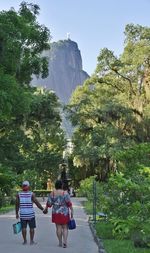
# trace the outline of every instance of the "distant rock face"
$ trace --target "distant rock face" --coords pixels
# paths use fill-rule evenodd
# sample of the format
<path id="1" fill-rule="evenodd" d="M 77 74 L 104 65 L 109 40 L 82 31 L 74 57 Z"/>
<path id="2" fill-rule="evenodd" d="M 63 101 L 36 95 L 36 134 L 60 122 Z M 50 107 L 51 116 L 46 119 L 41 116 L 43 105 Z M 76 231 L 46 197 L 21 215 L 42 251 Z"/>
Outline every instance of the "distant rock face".
<path id="1" fill-rule="evenodd" d="M 51 49 L 48 51 L 44 52 L 44 55 L 48 57 L 49 63 L 49 76 L 45 79 L 38 78 L 40 79 L 38 79 L 34 77 L 32 81 L 32 85 L 37 86 L 42 86 L 48 89 L 50 89 L 54 90 L 56 94 L 59 98 L 62 103 L 68 103 L 69 99 L 70 98 L 72 93 L 78 85 L 82 85 L 83 83 L 89 76 L 86 72 L 82 70 L 82 61 L 80 51 L 76 42 L 72 41 L 69 39 L 67 40 L 61 40 L 57 42 L 52 43 L 51 45 Z"/>

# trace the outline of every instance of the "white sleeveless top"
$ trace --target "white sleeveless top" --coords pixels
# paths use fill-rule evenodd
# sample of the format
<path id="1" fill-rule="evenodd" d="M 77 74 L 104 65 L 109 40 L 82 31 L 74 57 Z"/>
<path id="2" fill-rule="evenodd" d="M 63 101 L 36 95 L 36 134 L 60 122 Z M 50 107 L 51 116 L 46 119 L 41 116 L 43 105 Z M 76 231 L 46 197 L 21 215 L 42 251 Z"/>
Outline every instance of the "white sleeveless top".
<path id="1" fill-rule="evenodd" d="M 35 217 L 35 213 L 33 208 L 32 195 L 34 193 L 30 192 L 21 192 L 17 195 L 19 195 L 20 207 L 20 218 L 23 220 L 29 220 Z"/>

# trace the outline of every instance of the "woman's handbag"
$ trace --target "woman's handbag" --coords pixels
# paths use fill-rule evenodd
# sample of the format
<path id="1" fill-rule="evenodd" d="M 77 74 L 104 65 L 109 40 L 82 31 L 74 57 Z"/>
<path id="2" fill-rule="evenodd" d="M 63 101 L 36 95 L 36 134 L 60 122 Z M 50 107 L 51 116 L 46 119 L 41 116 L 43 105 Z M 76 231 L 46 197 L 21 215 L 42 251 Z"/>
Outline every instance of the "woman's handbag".
<path id="1" fill-rule="evenodd" d="M 74 219 L 70 219 L 70 221 L 68 223 L 68 229 L 71 230 L 75 229 L 76 227 L 76 223 Z"/>
<path id="2" fill-rule="evenodd" d="M 16 222 L 18 223 L 13 224 L 13 230 L 14 234 L 19 234 L 17 233 L 21 232 L 22 228 L 21 226 L 21 222 Z"/>

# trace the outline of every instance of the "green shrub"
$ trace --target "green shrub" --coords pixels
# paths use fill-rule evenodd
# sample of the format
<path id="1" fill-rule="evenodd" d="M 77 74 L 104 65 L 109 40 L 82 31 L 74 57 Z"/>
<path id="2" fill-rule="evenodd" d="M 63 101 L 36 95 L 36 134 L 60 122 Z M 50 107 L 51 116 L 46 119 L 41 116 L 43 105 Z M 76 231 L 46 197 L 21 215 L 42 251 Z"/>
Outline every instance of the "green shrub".
<path id="1" fill-rule="evenodd" d="M 90 178 L 86 178 L 86 179 L 81 181 L 80 184 L 80 188 L 78 190 L 78 196 L 86 197 L 89 199 L 87 200 L 92 200 L 93 198 L 93 183 L 94 177 L 88 177 Z"/>
<path id="2" fill-rule="evenodd" d="M 108 239 L 110 240 L 106 239 L 108 240 L 103 240 L 104 247 L 107 253 L 150 253 L 150 250 L 148 249 L 141 249 L 135 248 L 133 242 L 129 240 L 116 240 Z"/>
<path id="3" fill-rule="evenodd" d="M 148 247 L 150 240 L 149 236 L 150 234 L 150 213 L 149 190 L 149 186 L 150 182 L 147 177 L 145 178 L 139 174 L 140 179 L 137 183 L 133 178 L 129 179 L 121 173 L 116 173 L 118 174 L 112 176 L 109 181 L 107 188 L 108 194 L 106 199 L 107 199 L 105 203 L 107 207 L 107 212 L 111 221 L 114 225 L 113 233 L 116 238 L 122 239 L 126 238 L 130 238 L 134 240 L 135 245 L 144 246 Z M 137 237 L 133 236 L 136 234 Z M 135 240 L 136 237 L 136 241 Z"/>
<path id="4" fill-rule="evenodd" d="M 47 195 L 51 192 L 48 190 L 33 190 L 34 194 L 35 192 L 36 197 L 42 197 L 49 196 Z"/>

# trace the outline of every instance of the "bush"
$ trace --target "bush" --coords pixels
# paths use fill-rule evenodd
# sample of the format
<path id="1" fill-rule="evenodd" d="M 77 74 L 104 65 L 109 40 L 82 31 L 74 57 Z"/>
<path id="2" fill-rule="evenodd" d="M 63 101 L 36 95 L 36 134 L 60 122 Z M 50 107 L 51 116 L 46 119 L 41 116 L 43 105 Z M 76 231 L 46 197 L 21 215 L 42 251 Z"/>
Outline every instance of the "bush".
<path id="1" fill-rule="evenodd" d="M 42 197 L 49 196 L 47 195 L 51 192 L 48 190 L 33 190 L 33 191 L 36 195 L 36 197 Z"/>
<path id="2" fill-rule="evenodd" d="M 4 201 L 4 197 L 1 191 L 0 192 L 0 209 L 3 205 Z"/>
<path id="3" fill-rule="evenodd" d="M 140 171 L 138 176 L 130 178 L 122 173 L 117 173 L 111 176 L 107 184 L 103 185 L 103 198 L 101 197 L 102 202 L 101 203 L 102 208 L 108 216 L 109 220 L 113 225 L 113 235 L 118 239 L 131 239 L 134 241 L 134 245 L 141 247 L 150 247 L 150 214 L 149 191 L 149 186 L 150 182 L 148 177 L 143 174 L 144 167 L 141 175 Z"/>
<path id="4" fill-rule="evenodd" d="M 81 181 L 80 184 L 80 188 L 78 190 L 78 196 L 82 197 L 86 197 L 89 199 L 87 200 L 92 200 L 93 198 L 93 183 L 94 177 L 88 177 L 90 178 L 86 178 L 86 179 Z"/>

